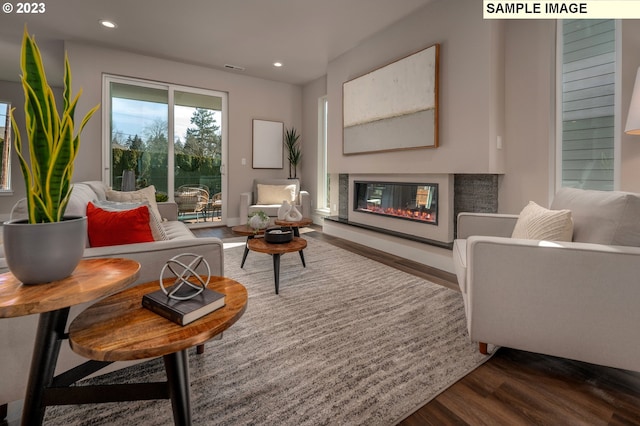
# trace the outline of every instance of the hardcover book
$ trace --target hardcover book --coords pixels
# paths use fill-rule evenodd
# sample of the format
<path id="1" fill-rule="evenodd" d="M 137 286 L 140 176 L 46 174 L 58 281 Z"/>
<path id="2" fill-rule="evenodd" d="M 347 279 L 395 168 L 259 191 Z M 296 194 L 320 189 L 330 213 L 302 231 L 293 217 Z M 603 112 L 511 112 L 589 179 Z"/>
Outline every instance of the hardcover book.
<path id="1" fill-rule="evenodd" d="M 206 288 L 203 292 L 193 298 L 186 300 L 178 300 L 169 298 L 161 289 L 154 292 L 144 295 L 142 301 L 142 306 L 174 322 L 184 326 L 224 306 L 225 304 L 225 295 L 210 289 Z M 184 285 L 175 295 L 183 296 L 194 290 Z M 167 291 L 172 292 L 171 287 Z"/>

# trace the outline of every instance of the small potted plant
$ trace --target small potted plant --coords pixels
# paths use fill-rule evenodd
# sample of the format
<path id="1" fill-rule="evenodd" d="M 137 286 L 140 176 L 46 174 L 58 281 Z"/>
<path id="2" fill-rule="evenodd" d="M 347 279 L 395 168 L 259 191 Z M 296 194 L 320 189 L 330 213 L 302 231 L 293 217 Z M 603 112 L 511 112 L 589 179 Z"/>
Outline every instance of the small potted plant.
<path id="1" fill-rule="evenodd" d="M 72 191 L 71 181 L 74 169 L 74 162 L 80 145 L 80 133 L 99 105 L 90 110 L 76 128 L 74 115 L 80 92 L 73 98 L 71 92 L 71 73 L 68 58 L 65 54 L 63 108 L 60 114 L 57 109 L 54 94 L 47 81 L 40 52 L 33 37 L 29 36 L 25 26 L 21 55 L 22 84 L 25 96 L 25 119 L 26 141 L 22 139 L 19 127 L 11 113 L 12 126 L 15 132 L 15 147 L 25 182 L 28 219 L 8 221 L 3 226 L 3 237 L 7 264 L 12 273 L 23 283 L 32 284 L 54 281 L 70 276 L 80 260 L 84 250 L 87 228 L 86 217 L 66 218 L 64 213 Z"/>
<path id="2" fill-rule="evenodd" d="M 285 135 L 285 148 L 287 152 L 287 156 L 289 163 L 289 178 L 293 179 L 297 178 L 297 167 L 300 163 L 302 154 L 300 144 L 299 146 L 298 140 L 300 136 L 297 131 L 293 126 L 291 129 L 286 130 Z"/>

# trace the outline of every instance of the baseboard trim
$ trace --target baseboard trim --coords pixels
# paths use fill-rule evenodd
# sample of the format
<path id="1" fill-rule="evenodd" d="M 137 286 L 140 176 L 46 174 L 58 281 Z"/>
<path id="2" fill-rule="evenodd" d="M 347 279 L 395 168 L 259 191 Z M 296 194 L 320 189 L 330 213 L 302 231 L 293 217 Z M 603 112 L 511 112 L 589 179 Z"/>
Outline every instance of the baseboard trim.
<path id="1" fill-rule="evenodd" d="M 347 224 L 329 220 L 324 220 L 322 232 L 326 234 L 337 237 L 360 244 L 432 267 L 451 273 L 455 273 L 452 256 L 452 251 L 448 249 L 377 232 L 363 228 L 351 226 Z"/>

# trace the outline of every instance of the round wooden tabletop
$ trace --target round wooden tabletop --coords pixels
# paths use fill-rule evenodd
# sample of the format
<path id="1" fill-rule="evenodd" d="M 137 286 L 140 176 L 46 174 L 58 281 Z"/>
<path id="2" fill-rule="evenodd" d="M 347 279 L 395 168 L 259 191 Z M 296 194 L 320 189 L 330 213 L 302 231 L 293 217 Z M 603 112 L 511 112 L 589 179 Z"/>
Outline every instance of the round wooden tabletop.
<path id="1" fill-rule="evenodd" d="M 244 224 L 246 225 L 239 225 L 232 227 L 232 232 L 243 236 L 260 235 L 264 234 L 265 229 L 256 230 L 248 225 Z"/>
<path id="2" fill-rule="evenodd" d="M 274 224 L 275 224 L 279 226 L 298 227 L 302 227 L 311 225 L 313 223 L 312 219 L 308 218 L 303 218 L 299 221 L 292 222 L 288 221 L 275 219 Z"/>
<path id="3" fill-rule="evenodd" d="M 247 292 L 245 287 L 232 279 L 212 276 L 208 288 L 225 294 L 225 306 L 185 326 L 177 324 L 141 306 L 143 295 L 159 289 L 159 281 L 142 284 L 113 295 L 94 304 L 74 319 L 69 328 L 69 341 L 73 351 L 87 358 L 102 361 L 116 361 L 142 359 L 167 355 L 201 344 L 227 329 L 239 319 L 245 311 L 247 302 Z"/>
<path id="4" fill-rule="evenodd" d="M 248 241 L 247 244 L 248 248 L 253 251 L 270 254 L 281 254 L 300 251 L 307 247 L 307 242 L 305 239 L 298 237 L 293 237 L 292 241 L 285 243 L 268 243 L 262 238 L 255 238 Z"/>
<path id="5" fill-rule="evenodd" d="M 48 312 L 95 300 L 101 297 L 120 291 L 137 279 L 139 272 L 140 264 L 134 260 L 119 258 L 98 258 L 94 259 L 83 259 L 70 276 L 64 279 L 48 283 L 27 285 L 20 282 L 9 272 L 0 275 L 0 318 L 7 318 Z"/>

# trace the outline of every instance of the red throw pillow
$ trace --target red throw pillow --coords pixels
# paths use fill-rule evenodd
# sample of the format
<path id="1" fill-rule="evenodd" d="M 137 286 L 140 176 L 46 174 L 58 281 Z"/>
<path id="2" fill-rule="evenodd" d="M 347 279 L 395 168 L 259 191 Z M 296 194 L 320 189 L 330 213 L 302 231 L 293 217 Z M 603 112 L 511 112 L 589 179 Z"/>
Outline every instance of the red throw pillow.
<path id="1" fill-rule="evenodd" d="M 90 247 L 97 247 L 137 243 L 154 241 L 149 222 L 149 210 L 147 206 L 141 206 L 135 209 L 119 211 L 107 211 L 97 207 L 93 203 L 89 202 L 87 206 L 88 235 Z"/>

